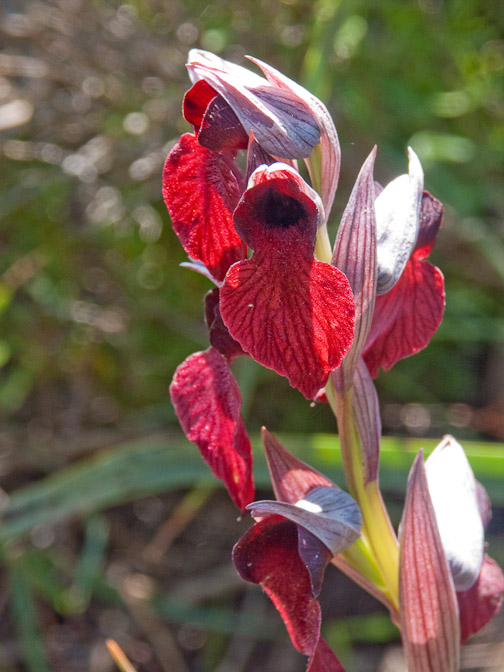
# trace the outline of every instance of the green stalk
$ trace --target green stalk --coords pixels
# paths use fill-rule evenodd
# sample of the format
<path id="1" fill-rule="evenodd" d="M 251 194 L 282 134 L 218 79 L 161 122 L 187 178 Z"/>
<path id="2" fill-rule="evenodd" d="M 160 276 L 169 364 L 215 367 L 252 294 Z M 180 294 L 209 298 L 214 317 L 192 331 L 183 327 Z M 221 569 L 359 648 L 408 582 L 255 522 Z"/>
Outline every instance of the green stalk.
<path id="1" fill-rule="evenodd" d="M 326 387 L 326 395 L 338 422 L 343 467 L 349 491 L 359 504 L 363 518 L 362 533 L 364 540 L 368 543 L 380 572 L 383 583 L 386 588 L 386 594 L 396 611 L 399 612 L 399 550 L 398 543 L 376 481 L 365 483 L 363 465 L 363 458 L 354 423 L 352 395 L 352 389 L 344 393 L 337 393 L 330 380 Z M 374 584 L 375 579 L 367 576 Z"/>

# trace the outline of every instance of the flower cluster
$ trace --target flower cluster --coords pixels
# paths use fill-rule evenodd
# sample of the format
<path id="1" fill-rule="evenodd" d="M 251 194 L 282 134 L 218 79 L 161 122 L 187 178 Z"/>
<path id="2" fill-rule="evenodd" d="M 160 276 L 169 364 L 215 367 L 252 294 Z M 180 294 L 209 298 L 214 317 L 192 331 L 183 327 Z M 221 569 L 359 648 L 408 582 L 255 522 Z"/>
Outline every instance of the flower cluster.
<path id="1" fill-rule="evenodd" d="M 165 162 L 162 192 L 177 236 L 189 257 L 188 266 L 207 276 L 214 285 L 204 299 L 210 347 L 189 357 L 177 369 L 169 392 L 184 433 L 197 447 L 217 478 L 221 479 L 239 510 L 248 510 L 256 522 L 236 545 L 232 557 L 242 579 L 260 584 L 278 608 L 295 647 L 308 657 L 308 670 L 330 672 L 344 669 L 320 634 L 321 616 L 318 601 L 326 566 L 330 561 L 386 605 L 401 634 L 410 672 L 458 670 L 460 643 L 490 620 L 502 602 L 504 577 L 499 567 L 484 553 L 484 527 L 491 511 L 482 486 L 476 482 L 461 446 L 448 436 L 425 462 L 419 454 L 409 476 L 403 520 L 397 537 L 382 501 L 378 480 L 381 425 L 373 377 L 426 346 L 441 323 L 444 307 L 443 273 L 427 261 L 442 220 L 442 205 L 423 188 L 423 170 L 416 154 L 409 148 L 409 170 L 382 188 L 373 178 L 376 148 L 365 161 L 342 216 L 334 246 L 330 245 L 327 227 L 340 170 L 340 149 L 335 126 L 325 106 L 307 91 L 265 63 L 250 58 L 262 71 L 263 77 L 202 50 L 192 50 L 187 67 L 193 84 L 184 99 L 183 114 L 194 130 L 181 136 Z M 230 364 L 238 356 L 247 356 L 284 377 L 308 399 L 327 400 L 337 419 L 348 493 L 290 454 L 269 432 L 262 433 L 276 501 L 253 502 L 252 449 L 241 414 L 241 395 Z M 297 168 L 300 160 L 305 162 L 311 184 L 307 183 Z"/>

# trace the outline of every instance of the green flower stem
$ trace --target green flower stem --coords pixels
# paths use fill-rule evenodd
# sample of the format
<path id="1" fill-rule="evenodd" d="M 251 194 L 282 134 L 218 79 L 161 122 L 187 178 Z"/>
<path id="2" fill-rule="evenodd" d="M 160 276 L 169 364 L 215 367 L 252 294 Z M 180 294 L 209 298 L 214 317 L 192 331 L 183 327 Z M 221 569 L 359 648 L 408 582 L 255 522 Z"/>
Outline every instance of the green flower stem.
<path id="1" fill-rule="evenodd" d="M 306 161 L 306 162 L 310 176 L 311 183 L 314 190 L 320 195 L 322 192 L 322 151 L 321 144 L 318 144 L 314 149 L 310 157 Z"/>
<path id="2" fill-rule="evenodd" d="M 322 156 L 321 145 L 319 144 L 314 149 L 312 154 L 307 161 L 312 187 L 320 195 L 322 192 Z M 327 229 L 327 220 L 325 219 L 323 224 L 319 228 L 317 232 L 315 251 L 315 256 L 318 260 L 328 263 L 332 263 L 332 250 Z"/>
<path id="3" fill-rule="evenodd" d="M 385 595 L 387 593 L 385 584 L 383 583 L 380 571 L 377 565 L 373 552 L 365 538 L 362 535 L 354 544 L 341 554 L 351 566 L 369 580 L 379 591 Z"/>
<path id="4" fill-rule="evenodd" d="M 388 598 L 397 612 L 399 611 L 399 589 L 398 585 L 399 569 L 399 552 L 398 543 L 376 481 L 365 483 L 363 464 L 363 457 L 354 424 L 352 390 L 342 393 L 336 392 L 330 380 L 326 387 L 326 396 L 337 419 L 340 438 L 343 468 L 349 491 L 359 504 L 363 518 L 362 533 L 364 540 L 368 543 L 381 576 Z M 367 578 L 374 583 L 376 577 L 366 575 Z M 380 591 L 380 586 L 375 585 Z"/>
<path id="5" fill-rule="evenodd" d="M 320 261 L 331 263 L 332 261 L 332 252 L 326 222 L 318 229 L 317 234 L 315 248 L 315 257 Z"/>

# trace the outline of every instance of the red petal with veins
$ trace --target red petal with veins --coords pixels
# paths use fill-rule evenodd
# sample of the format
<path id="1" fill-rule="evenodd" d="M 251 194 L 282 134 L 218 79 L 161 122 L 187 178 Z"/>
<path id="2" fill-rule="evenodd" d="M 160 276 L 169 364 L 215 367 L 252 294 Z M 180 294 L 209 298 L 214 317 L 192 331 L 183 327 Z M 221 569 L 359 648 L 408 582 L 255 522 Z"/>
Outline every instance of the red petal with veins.
<path id="1" fill-rule="evenodd" d="M 294 645 L 298 651 L 311 655 L 315 650 L 320 633 L 321 615 L 320 607 L 313 595 L 309 574 L 298 553 L 298 540 L 297 525 L 278 516 L 270 516 L 255 524 L 242 536 L 233 549 L 233 560 L 236 568 L 243 580 L 261 585 L 273 602 L 280 613 Z"/>
<path id="2" fill-rule="evenodd" d="M 263 427 L 261 431 L 268 467 L 275 496 L 277 500 L 294 504 L 305 497 L 309 491 L 321 486 L 334 486 L 332 481 L 309 465 L 298 459 L 288 452 L 274 436 Z"/>
<path id="3" fill-rule="evenodd" d="M 194 126 L 195 131 L 199 130 L 204 115 L 210 102 L 219 95 L 208 83 L 203 80 L 199 80 L 185 93 L 183 104 L 183 115 L 186 120 Z"/>
<path id="4" fill-rule="evenodd" d="M 254 487 L 252 477 L 252 457 L 251 446 L 240 414 L 241 398 L 238 386 L 224 357 L 213 347 L 205 351 L 194 353 L 177 368 L 170 389 L 171 399 L 182 428 L 188 439 L 197 445 L 204 459 L 216 477 L 223 481 L 234 502 L 242 511 L 254 496 Z"/>
<path id="5" fill-rule="evenodd" d="M 253 185 L 247 189 L 234 214 L 236 227 L 242 237 L 255 251 L 250 259 L 239 262 L 229 269 L 222 287 L 220 305 L 222 318 L 231 334 L 256 361 L 288 378 L 291 385 L 297 388 L 309 399 L 314 397 L 327 380 L 329 373 L 338 367 L 352 342 L 354 323 L 354 307 L 353 296 L 347 279 L 343 273 L 329 264 L 315 260 L 313 256 L 319 211 L 313 192 L 295 171 L 283 164 L 274 164 L 270 167 L 256 170 L 250 180 Z"/>
<path id="6" fill-rule="evenodd" d="M 319 604 L 313 595 L 309 573 L 298 552 L 298 529 L 296 525 L 277 516 L 271 516 L 253 525 L 236 544 L 233 550 L 233 560 L 236 568 L 243 580 L 261 585 L 277 608 L 285 624 L 293 644 L 297 650 L 310 657 L 307 672 L 344 672 L 343 668 L 324 640 L 320 638 L 321 613 Z"/>
<path id="7" fill-rule="evenodd" d="M 293 253 L 286 259 L 281 253 L 255 252 L 251 259 L 239 262 L 230 268 L 221 290 L 221 315 L 231 334 L 257 362 L 287 377 L 291 385 L 301 391 L 308 400 L 315 397 L 321 387 L 325 385 L 330 372 L 338 367 L 352 342 L 354 309 L 352 294 L 346 278 L 341 272 L 328 264 Z"/>
<path id="8" fill-rule="evenodd" d="M 472 587 L 465 591 L 457 593 L 460 616 L 461 634 L 461 643 L 465 642 L 470 636 L 483 628 L 499 610 L 503 602 L 504 588 L 504 576 L 501 569 L 494 560 L 485 555 L 479 576 L 476 582 Z"/>
<path id="9" fill-rule="evenodd" d="M 376 377 L 381 366 L 387 371 L 399 360 L 413 354 L 426 347 L 437 330 L 442 320 L 445 306 L 444 279 L 440 270 L 428 262 L 421 259 L 420 249 L 409 260 L 398 282 L 389 292 L 376 298 L 374 315 L 371 329 L 364 351 L 364 358 L 372 377 Z"/>
<path id="10" fill-rule="evenodd" d="M 420 225 L 416 247 L 397 284 L 387 293 L 376 297 L 375 307 L 371 329 L 363 354 L 372 377 L 377 377 L 379 367 L 389 370 L 398 360 L 413 354 L 426 347 L 442 321 L 445 304 L 444 279 L 440 270 L 425 260 L 431 251 L 441 224 L 443 210 L 440 202 L 425 191 L 423 195 L 420 216 Z"/>
<path id="11" fill-rule="evenodd" d="M 230 266 L 247 255 L 246 246 L 240 238 L 235 229 L 232 215 L 243 190 L 243 178 L 230 153 L 218 153 L 210 151 L 199 145 L 196 137 L 190 134 L 183 134 L 168 156 L 163 171 L 163 196 L 172 220 L 174 230 L 187 254 L 192 258 L 202 262 L 208 269 L 214 278 L 221 281 Z"/>

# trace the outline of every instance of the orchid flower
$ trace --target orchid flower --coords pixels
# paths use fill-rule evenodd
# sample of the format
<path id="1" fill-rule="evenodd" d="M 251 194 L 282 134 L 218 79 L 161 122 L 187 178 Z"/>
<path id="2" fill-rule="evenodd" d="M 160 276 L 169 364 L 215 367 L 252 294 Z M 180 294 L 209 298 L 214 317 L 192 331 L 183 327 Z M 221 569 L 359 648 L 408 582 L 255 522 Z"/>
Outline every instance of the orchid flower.
<path id="1" fill-rule="evenodd" d="M 246 148 L 251 132 L 264 150 L 279 160 L 305 158 L 314 186 L 319 190 L 327 218 L 331 208 L 338 181 L 340 166 L 340 150 L 338 138 L 331 116 L 322 102 L 301 86 L 272 67 L 256 58 L 247 57 L 263 71 L 265 77 L 259 76 L 249 70 L 226 61 L 206 51 L 194 49 L 190 51 L 187 66 L 194 85 L 184 100 L 184 117 L 198 128 L 198 138 L 201 144 L 212 149 L 225 147 Z"/>
<path id="2" fill-rule="evenodd" d="M 371 328 L 362 354 L 373 378 L 377 376 L 379 367 L 389 370 L 399 359 L 416 353 L 427 345 L 441 323 L 445 306 L 444 281 L 441 271 L 426 260 L 434 245 L 442 220 L 442 204 L 423 189 L 423 172 L 417 156 L 410 147 L 409 152 L 409 173 L 397 178 L 386 186 L 377 197 L 375 202 L 377 229 L 377 295 Z"/>
<path id="3" fill-rule="evenodd" d="M 332 558 L 349 547 L 360 536 L 361 514 L 354 500 L 323 475 L 294 457 L 263 427 L 262 435 L 274 491 L 278 501 L 261 501 L 250 504 L 247 508 L 256 521 L 237 543 L 233 551 L 233 560 L 240 575 L 244 580 L 261 585 L 280 612 L 295 648 L 309 657 L 307 672 L 344 672 L 340 662 L 320 635 L 321 617 L 320 606 L 317 599 L 321 589 L 325 568 Z"/>
<path id="4" fill-rule="evenodd" d="M 504 592 L 504 575 L 485 551 L 484 527 L 489 518 L 489 500 L 473 474 L 461 447 L 448 436 L 425 462 L 419 454 L 409 475 L 403 519 L 397 535 L 391 523 L 379 488 L 381 425 L 378 397 L 373 381 L 381 367 L 388 371 L 397 361 L 426 347 L 441 322 L 444 309 L 444 281 L 441 271 L 427 262 L 441 223 L 443 206 L 424 189 L 423 171 L 417 155 L 409 148 L 409 170 L 383 188 L 374 180 L 375 147 L 360 170 L 331 249 L 326 225 L 338 181 L 341 148 L 329 112 L 317 98 L 267 64 L 252 58 L 264 77 L 201 50 L 191 50 L 188 67 L 193 85 L 184 98 L 183 112 L 194 133 L 184 133 L 165 160 L 162 191 L 176 233 L 190 260 L 186 265 L 206 276 L 215 286 L 204 299 L 210 347 L 187 358 L 176 370 L 169 392 L 182 428 L 241 511 L 249 510 L 255 522 L 235 546 L 232 558 L 242 579 L 261 585 L 281 614 L 294 646 L 308 657 L 308 672 L 343 672 L 343 667 L 321 635 L 320 592 L 327 563 L 332 563 L 385 605 L 401 633 L 410 672 L 457 672 L 461 642 L 485 625 L 500 607 Z M 283 376 L 308 399 L 327 399 L 337 420 L 347 493 L 289 452 L 264 429 L 263 438 L 275 499 L 253 502 L 252 450 L 241 413 L 241 394 L 230 367 L 237 356 L 248 356 Z M 299 158 L 307 163 L 310 185 L 296 169 Z M 245 176 L 236 162 L 238 152 L 246 152 Z"/>
<path id="5" fill-rule="evenodd" d="M 254 251 L 252 258 L 235 263 L 227 273 L 221 291 L 220 306 L 222 317 L 231 334 L 255 360 L 283 375 L 310 400 L 325 383 L 331 371 L 339 366 L 352 341 L 354 307 L 352 294 L 346 276 L 332 265 L 314 259 L 314 248 L 320 209 L 320 199 L 295 170 L 284 164 L 276 163 L 268 167 L 262 165 L 251 176 L 248 187 L 234 213 L 235 226 L 242 238 Z"/>

